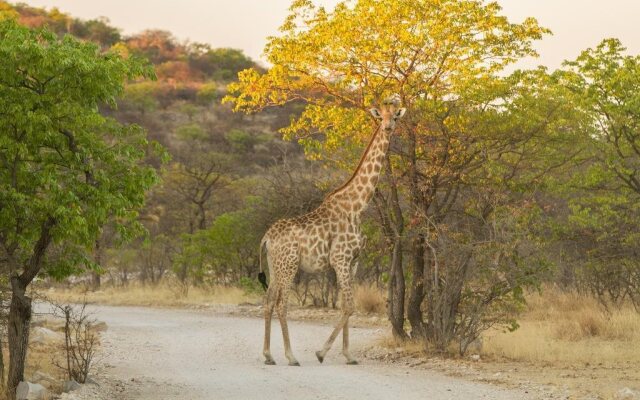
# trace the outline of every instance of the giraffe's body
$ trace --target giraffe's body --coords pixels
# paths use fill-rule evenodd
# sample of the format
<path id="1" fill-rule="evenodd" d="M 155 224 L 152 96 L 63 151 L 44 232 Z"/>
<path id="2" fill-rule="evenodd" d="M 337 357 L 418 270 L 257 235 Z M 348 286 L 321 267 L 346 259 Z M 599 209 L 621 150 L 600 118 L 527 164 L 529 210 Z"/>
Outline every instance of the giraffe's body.
<path id="1" fill-rule="evenodd" d="M 342 317 L 321 351 L 315 352 L 321 363 L 341 329 L 343 333 L 343 353 L 350 365 L 357 362 L 351 358 L 348 349 L 348 320 L 354 309 L 353 295 L 351 286 L 352 270 L 364 242 L 360 229 L 360 216 L 373 196 L 396 120 L 404 115 L 404 109 L 396 109 L 395 104 L 385 104 L 382 111 L 372 110 L 372 114 L 382 121 L 370 142 L 353 176 L 341 187 L 329 195 L 317 209 L 300 217 L 280 220 L 271 226 L 263 238 L 260 248 L 266 247 L 271 282 L 265 298 L 265 333 L 264 354 L 267 364 L 275 364 L 270 352 L 270 337 L 271 317 L 275 308 L 281 323 L 285 346 L 285 352 L 290 365 L 299 365 L 292 353 L 289 338 L 286 316 L 288 293 L 298 269 L 313 273 L 320 272 L 330 267 L 335 270 L 338 283 L 342 293 Z"/>

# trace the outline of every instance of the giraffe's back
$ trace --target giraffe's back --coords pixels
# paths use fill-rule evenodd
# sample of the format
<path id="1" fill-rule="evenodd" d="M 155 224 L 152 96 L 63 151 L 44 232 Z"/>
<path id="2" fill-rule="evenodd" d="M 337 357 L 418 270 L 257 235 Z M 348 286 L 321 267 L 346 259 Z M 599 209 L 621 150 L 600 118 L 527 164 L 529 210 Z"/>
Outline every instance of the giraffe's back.
<path id="1" fill-rule="evenodd" d="M 298 266 L 306 272 L 317 273 L 329 267 L 329 254 L 333 225 L 331 211 L 321 205 L 318 209 L 298 217 L 280 220 L 273 224 L 267 232 L 269 239 L 269 247 L 274 255 L 288 254 L 294 250 L 298 256 Z"/>
<path id="2" fill-rule="evenodd" d="M 360 234 L 359 220 L 350 217 L 348 213 L 344 212 L 340 208 L 330 203 L 322 205 L 314 211 L 298 217 L 280 220 L 273 224 L 267 232 L 269 239 L 269 251 L 274 255 L 276 259 L 286 257 L 297 257 L 296 264 L 306 272 L 317 273 L 329 267 L 331 252 L 340 252 L 347 260 L 356 258 L 364 241 Z"/>

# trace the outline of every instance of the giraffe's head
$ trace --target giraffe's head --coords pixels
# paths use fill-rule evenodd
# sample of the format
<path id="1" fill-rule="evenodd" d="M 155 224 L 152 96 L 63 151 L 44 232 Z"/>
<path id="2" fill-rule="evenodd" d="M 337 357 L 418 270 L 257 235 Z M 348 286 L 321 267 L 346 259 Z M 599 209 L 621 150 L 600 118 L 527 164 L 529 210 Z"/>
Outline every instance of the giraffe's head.
<path id="1" fill-rule="evenodd" d="M 403 117 L 406 111 L 406 108 L 400 108 L 397 101 L 393 100 L 386 100 L 382 105 L 380 109 L 376 108 L 371 108 L 370 112 L 380 123 L 381 129 L 387 132 L 391 132 L 395 129 L 396 123 L 399 119 Z"/>

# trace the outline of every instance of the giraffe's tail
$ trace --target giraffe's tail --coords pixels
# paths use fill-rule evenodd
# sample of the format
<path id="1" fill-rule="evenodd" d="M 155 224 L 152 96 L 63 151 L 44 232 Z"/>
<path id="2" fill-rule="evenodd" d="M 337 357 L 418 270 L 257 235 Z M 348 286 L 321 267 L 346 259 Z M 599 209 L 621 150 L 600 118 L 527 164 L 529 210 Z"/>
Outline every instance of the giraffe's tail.
<path id="1" fill-rule="evenodd" d="M 265 247 L 268 243 L 268 236 L 265 234 L 261 241 L 259 249 L 259 263 L 260 271 L 258 275 L 258 279 L 262 286 L 265 291 L 268 289 L 268 285 L 266 275 L 264 272 L 262 264 L 262 253 L 263 247 Z"/>

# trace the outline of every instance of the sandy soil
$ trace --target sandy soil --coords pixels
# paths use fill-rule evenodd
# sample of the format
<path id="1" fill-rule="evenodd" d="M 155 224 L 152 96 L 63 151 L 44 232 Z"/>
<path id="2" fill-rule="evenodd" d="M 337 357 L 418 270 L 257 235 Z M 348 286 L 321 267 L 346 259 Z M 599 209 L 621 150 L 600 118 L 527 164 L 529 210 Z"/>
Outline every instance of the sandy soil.
<path id="1" fill-rule="evenodd" d="M 290 329 L 295 353 L 303 367 L 288 367 L 284 357 L 279 326 L 275 321 L 272 350 L 278 366 L 264 366 L 261 354 L 263 331 L 262 319 L 231 316 L 210 311 L 91 306 L 95 316 L 108 324 L 109 330 L 103 334 L 101 358 L 97 375 L 100 386 L 86 384 L 81 391 L 63 395 L 62 399 L 128 399 L 288 399 L 425 399 L 536 399 L 563 398 L 544 391 L 521 388 L 507 388 L 456 378 L 425 368 L 407 365 L 391 365 L 365 356 L 385 334 L 380 328 L 353 328 L 351 335 L 354 353 L 360 357 L 362 363 L 357 366 L 346 366 L 339 350 L 339 340 L 322 365 L 315 359 L 314 351 L 319 349 L 331 330 L 331 325 L 326 323 L 290 322 Z"/>

